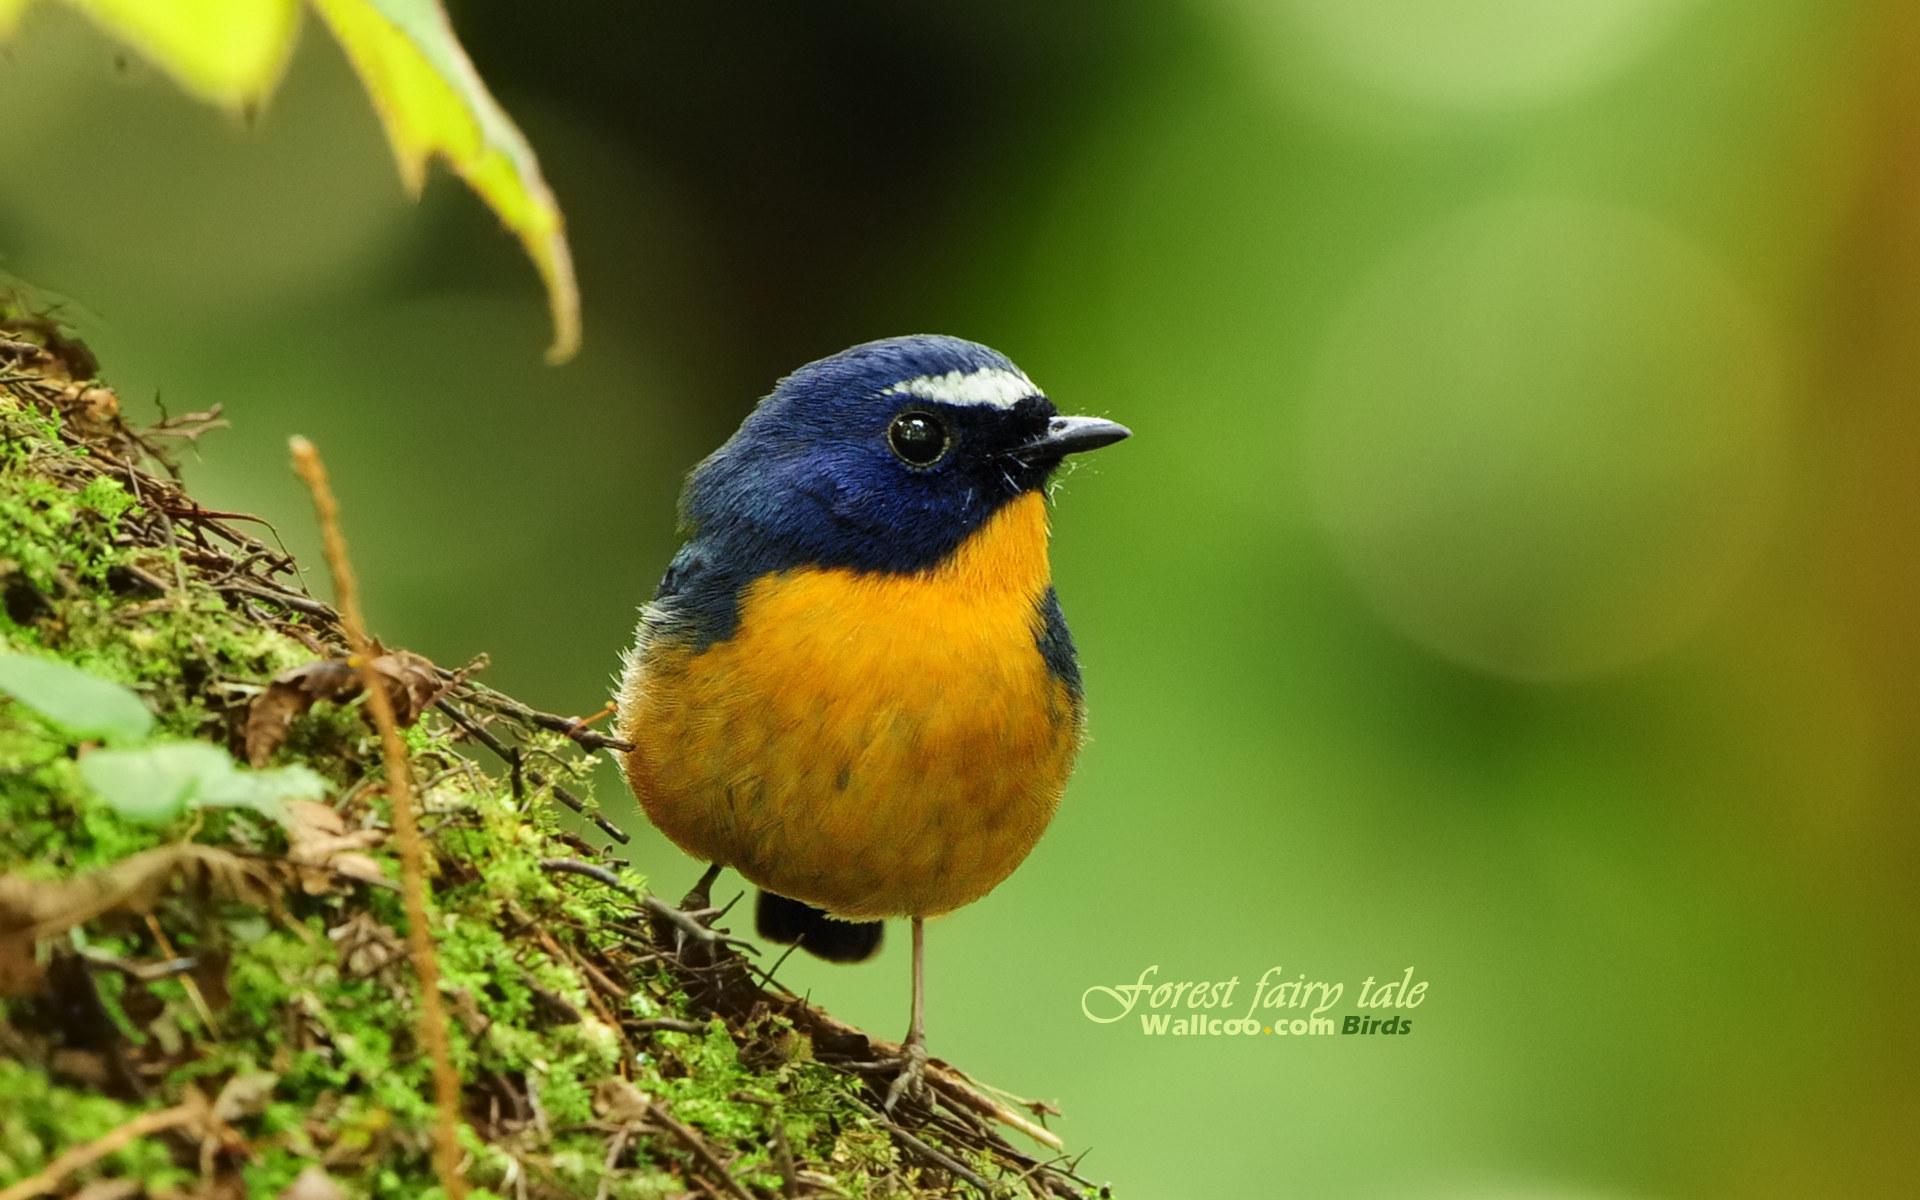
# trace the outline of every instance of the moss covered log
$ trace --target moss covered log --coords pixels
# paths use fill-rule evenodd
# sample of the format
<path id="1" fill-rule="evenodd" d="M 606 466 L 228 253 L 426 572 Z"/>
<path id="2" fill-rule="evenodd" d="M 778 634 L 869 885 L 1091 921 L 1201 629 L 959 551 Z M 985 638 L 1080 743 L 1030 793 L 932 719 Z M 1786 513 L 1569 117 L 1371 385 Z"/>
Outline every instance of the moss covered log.
<path id="1" fill-rule="evenodd" d="M 170 468 L 170 448 L 211 428 L 197 416 L 131 429 L 85 351 L 45 322 L 7 313 L 0 325 L 0 653 L 55 661 L 130 690 L 153 718 L 151 729 L 117 744 L 0 694 L 0 1195 L 432 1197 L 430 1071 L 417 1046 L 415 1005 L 377 739 L 352 688 L 323 678 L 345 655 L 333 611 L 307 593 L 266 526 L 196 505 Z M 766 981 L 750 958 L 689 933 L 593 820 L 589 770 L 602 738 L 570 732 L 456 670 L 395 658 L 423 827 L 429 838 L 436 942 L 462 1093 L 463 1175 L 478 1194 L 536 1197 L 1095 1195 L 1049 1150 L 1026 1151 L 1001 1129 L 1035 1119 L 939 1067 L 931 1107 L 886 1118 L 876 1109 L 877 1081 L 857 1068 L 884 1047 Z M 215 804 L 213 788 L 189 786 L 165 803 L 104 793 L 90 754 L 139 755 L 192 742 L 257 793 L 295 767 L 318 776 L 311 799 Z"/>

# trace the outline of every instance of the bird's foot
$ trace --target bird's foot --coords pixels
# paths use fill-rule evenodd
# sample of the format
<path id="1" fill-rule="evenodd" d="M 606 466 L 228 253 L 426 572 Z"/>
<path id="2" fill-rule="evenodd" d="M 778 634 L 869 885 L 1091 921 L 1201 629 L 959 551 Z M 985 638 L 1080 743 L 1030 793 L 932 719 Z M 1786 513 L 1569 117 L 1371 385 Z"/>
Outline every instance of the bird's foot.
<path id="1" fill-rule="evenodd" d="M 752 943 L 732 936 L 714 925 L 732 906 L 708 907 L 689 910 L 674 907 L 650 895 L 644 901 L 646 908 L 655 921 L 657 930 L 664 934 L 670 932 L 676 956 L 684 958 L 701 956 L 711 961 L 719 956 L 721 948 L 733 948 L 749 953 L 758 953 Z"/>
<path id="2" fill-rule="evenodd" d="M 703 875 L 681 899 L 678 906 L 681 912 L 695 918 L 706 914 L 719 915 L 711 906 L 710 890 L 714 876 L 711 872 Z"/>
<path id="3" fill-rule="evenodd" d="M 884 1095 L 882 1110 L 890 1115 L 903 1099 L 911 1098 L 915 1105 L 926 1105 L 930 1100 L 930 1093 L 925 1078 L 928 1056 L 924 1041 L 911 1037 L 901 1047 L 900 1057 L 891 1063 L 898 1070 Z"/>
<path id="4" fill-rule="evenodd" d="M 711 965 L 719 959 L 723 947 L 734 947 L 752 954 L 758 952 L 751 943 L 732 937 L 715 925 L 739 899 L 719 907 L 713 906 L 710 897 L 711 886 L 719 873 L 719 868 L 710 868 L 675 907 L 649 895 L 645 902 L 655 922 L 656 929 L 662 936 L 670 930 L 675 956 L 683 961 L 699 960 L 699 965 Z"/>

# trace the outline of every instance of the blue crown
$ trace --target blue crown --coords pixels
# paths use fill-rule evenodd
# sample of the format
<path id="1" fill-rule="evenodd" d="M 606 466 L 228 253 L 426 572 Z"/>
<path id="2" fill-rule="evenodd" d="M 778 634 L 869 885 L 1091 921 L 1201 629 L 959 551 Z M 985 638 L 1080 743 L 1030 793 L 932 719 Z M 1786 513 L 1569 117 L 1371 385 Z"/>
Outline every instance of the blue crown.
<path id="1" fill-rule="evenodd" d="M 890 387 L 915 379 L 998 369 L 1019 376 L 1019 369 L 1004 355 L 984 345 L 947 335 L 920 334 L 870 341 L 801 367 L 780 381 L 763 403 L 814 399 L 855 400 L 882 394 Z"/>

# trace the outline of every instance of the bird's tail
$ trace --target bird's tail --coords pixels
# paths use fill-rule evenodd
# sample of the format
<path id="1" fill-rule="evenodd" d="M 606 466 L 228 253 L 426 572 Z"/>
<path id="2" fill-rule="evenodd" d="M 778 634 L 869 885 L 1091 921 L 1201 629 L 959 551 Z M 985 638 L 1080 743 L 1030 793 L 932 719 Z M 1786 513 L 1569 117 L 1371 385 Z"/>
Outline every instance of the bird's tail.
<path id="1" fill-rule="evenodd" d="M 761 889 L 756 904 L 756 927 L 760 937 L 782 944 L 796 944 L 803 950 L 828 961 L 846 963 L 866 961 L 879 951 L 885 926 L 879 921 L 849 921 L 833 917 L 820 908 Z"/>

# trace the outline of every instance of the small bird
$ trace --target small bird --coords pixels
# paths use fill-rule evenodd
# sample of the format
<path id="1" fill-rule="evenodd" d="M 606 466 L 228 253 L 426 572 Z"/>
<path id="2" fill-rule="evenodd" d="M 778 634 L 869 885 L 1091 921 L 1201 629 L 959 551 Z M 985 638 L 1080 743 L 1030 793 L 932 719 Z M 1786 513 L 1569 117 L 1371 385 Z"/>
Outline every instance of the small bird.
<path id="1" fill-rule="evenodd" d="M 1084 736 L 1083 681 L 1051 579 L 1046 486 L 1066 455 L 1110 445 L 1131 431 L 1103 418 L 1065 415 L 1003 354 L 957 337 L 922 335 L 867 342 L 801 368 L 778 383 L 726 443 L 691 472 L 680 503 L 684 543 L 643 614 L 616 695 L 626 775 L 645 813 L 669 839 L 710 866 L 687 900 L 705 908 L 708 887 L 729 866 L 760 888 L 755 921 L 760 935 L 833 961 L 860 962 L 878 951 L 885 917 L 912 919 L 912 1017 L 886 1107 L 920 1085 L 924 1067 L 924 921 L 982 898 L 1022 863 L 1050 822 Z"/>

